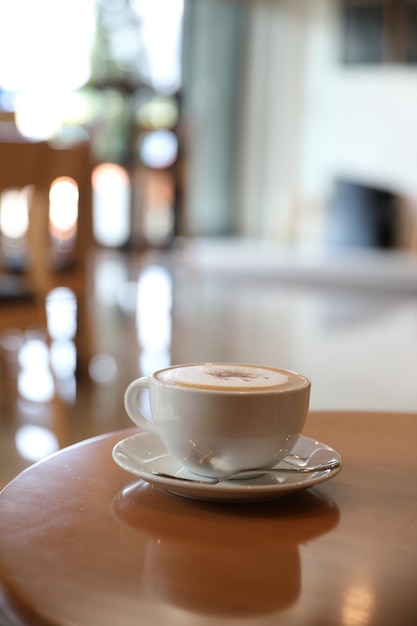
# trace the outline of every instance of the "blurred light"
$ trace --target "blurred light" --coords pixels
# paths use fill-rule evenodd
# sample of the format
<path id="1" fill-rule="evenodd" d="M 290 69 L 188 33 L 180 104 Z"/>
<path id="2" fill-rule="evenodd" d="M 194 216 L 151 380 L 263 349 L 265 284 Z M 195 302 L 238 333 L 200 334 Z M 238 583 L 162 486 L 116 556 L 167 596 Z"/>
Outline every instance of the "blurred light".
<path id="1" fill-rule="evenodd" d="M 146 239 L 150 242 L 155 244 L 164 241 L 170 237 L 173 231 L 174 223 L 174 218 L 173 207 L 167 204 L 154 207 L 145 207 L 144 222 L 144 234 Z"/>
<path id="2" fill-rule="evenodd" d="M 118 304 L 119 298 L 118 294 L 121 286 L 125 284 L 127 280 L 127 269 L 123 262 L 117 258 L 106 258 L 101 261 L 96 268 L 94 285 L 95 289 L 95 298 L 98 304 L 102 306 L 112 307 Z"/>
<path id="3" fill-rule="evenodd" d="M 23 135 L 33 138 L 46 139 L 55 136 L 61 128 L 65 117 L 70 94 L 87 83 L 90 77 L 90 58 L 95 32 L 95 0 L 74 0 L 65 3 L 54 0 L 12 0 L 2 7 L 0 26 L 0 86 L 10 94 L 9 100 L 13 99 L 13 105 L 17 127 Z"/>
<path id="4" fill-rule="evenodd" d="M 3 191 L 0 196 L 0 229 L 3 235 L 12 239 L 17 239 L 22 237 L 27 233 L 29 225 L 29 207 L 28 188 L 23 189 L 8 189 Z"/>
<path id="5" fill-rule="evenodd" d="M 99 354 L 92 358 L 89 367 L 89 374 L 93 381 L 103 385 L 112 383 L 117 377 L 117 365 L 115 359 L 111 356 L 107 354 Z"/>
<path id="6" fill-rule="evenodd" d="M 139 154 L 143 163 L 149 167 L 154 168 L 166 168 L 172 165 L 175 161 L 177 157 L 178 147 L 178 140 L 176 136 L 172 131 L 166 130 L 159 130 L 157 131 L 151 131 L 143 135 L 139 141 Z"/>
<path id="7" fill-rule="evenodd" d="M 41 403 L 37 403 L 19 396 L 16 401 L 16 405 L 18 409 L 19 414 L 25 419 L 35 420 L 38 422 L 43 423 L 45 420 L 45 405 Z"/>
<path id="8" fill-rule="evenodd" d="M 28 247 L 27 239 L 29 228 L 29 207 L 32 188 L 30 186 L 22 189 L 18 189 L 10 188 L 3 191 L 0 196 L 0 230 L 1 238 L 0 245 L 3 258 L 6 266 L 21 269 L 27 265 Z"/>
<path id="9" fill-rule="evenodd" d="M 137 284 L 133 281 L 129 281 L 120 286 L 117 292 L 116 299 L 117 297 L 117 302 L 121 310 L 127 315 L 135 313 L 136 307 L 137 288 Z"/>
<path id="10" fill-rule="evenodd" d="M 88 81 L 90 74 L 90 56 L 95 30 L 95 0 L 73 0 L 69 2 L 58 2 L 54 0 L 11 0 L 2 6 L 0 25 L 0 84 L 5 90 L 18 91 L 50 89 L 51 84 L 57 90 L 71 90 L 80 88 Z"/>
<path id="11" fill-rule="evenodd" d="M 49 199 L 49 211 L 50 231 L 53 236 L 60 240 L 66 240 L 74 237 L 77 231 L 78 209 L 79 192 L 77 183 L 73 179 L 66 177 L 61 177 L 54 180 L 50 188 Z"/>
<path id="12" fill-rule="evenodd" d="M 90 122 L 93 113 L 91 100 L 84 91 L 68 91 L 65 95 L 65 100 L 63 104 L 63 115 L 66 126 L 62 129 L 64 133 L 75 135 L 74 139 L 80 142 L 88 140 L 89 136 L 87 130 L 82 127 Z"/>
<path id="13" fill-rule="evenodd" d="M 145 51 L 146 64 L 143 72 L 145 79 L 158 91 L 173 93 L 179 89 L 181 82 L 180 44 L 181 40 L 183 9 L 184 0 L 131 0 L 132 7 L 142 19 L 141 32 L 142 41 Z"/>
<path id="14" fill-rule="evenodd" d="M 19 356 L 19 363 L 22 368 L 18 375 L 18 379 L 17 383 L 19 394 L 25 399 L 34 402 L 45 403 L 51 401 L 54 396 L 55 390 L 53 378 L 49 366 L 49 354 L 48 347 L 45 342 L 40 339 L 32 339 L 28 338 L 25 342 L 20 351 Z"/>
<path id="15" fill-rule="evenodd" d="M 66 340 L 52 341 L 50 348 L 50 358 L 51 368 L 56 377 L 60 379 L 65 379 L 71 377 L 74 373 L 76 369 L 76 348 L 74 342 L 69 339 L 64 339 Z"/>
<path id="16" fill-rule="evenodd" d="M 178 118 L 178 109 L 175 101 L 167 98 L 156 97 L 152 100 L 142 105 L 139 109 L 137 115 L 138 123 L 147 128 L 155 130 L 160 129 L 168 129 L 173 127 L 176 125 Z"/>
<path id="17" fill-rule="evenodd" d="M 150 352 L 145 350 L 140 353 L 139 358 L 139 370 L 144 376 L 149 375 L 158 369 L 162 368 L 167 367 L 171 364 L 171 357 L 169 349 L 163 349 L 156 352 Z"/>
<path id="18" fill-rule="evenodd" d="M 355 587 L 348 588 L 343 599 L 342 614 L 343 624 L 345 626 L 364 626 L 369 624 L 373 621 L 372 617 L 375 601 L 374 595 L 370 589 L 364 586 L 353 586 Z"/>
<path id="19" fill-rule="evenodd" d="M 16 95 L 14 92 L 6 91 L 0 91 L 0 108 L 5 111 L 9 112 L 14 113 L 15 109 L 15 103 Z"/>
<path id="20" fill-rule="evenodd" d="M 21 134 L 32 139 L 48 139 L 57 135 L 61 128 L 64 120 L 65 94 L 53 92 L 49 89 L 33 90 L 21 92 L 17 95 L 15 103 L 15 117 L 16 125 Z"/>
<path id="21" fill-rule="evenodd" d="M 60 287 L 50 291 L 47 296 L 46 301 L 47 325 L 48 332 L 51 338 L 55 340 L 60 340 L 71 339 L 75 337 L 77 328 L 77 302 L 75 293 L 71 289 L 64 287 Z"/>
<path id="22" fill-rule="evenodd" d="M 27 339 L 24 343 L 19 352 L 19 364 L 24 369 L 38 368 L 43 369 L 47 368 L 49 364 L 49 356 L 48 347 L 44 341 L 40 339 Z"/>
<path id="23" fill-rule="evenodd" d="M 129 238 L 130 232 L 130 209 L 131 191 L 129 178 L 125 169 L 118 165 L 111 163 L 104 163 L 99 165 L 94 169 L 92 177 L 93 193 L 93 230 L 96 241 L 101 244 L 111 247 L 116 247 L 125 244 Z"/>
<path id="24" fill-rule="evenodd" d="M 74 405 L 76 398 L 76 379 L 75 375 L 71 375 L 62 379 L 57 377 L 56 382 L 56 393 L 59 398 L 68 405 Z"/>
<path id="25" fill-rule="evenodd" d="M 152 266 L 143 271 L 138 281 L 137 304 L 136 318 L 138 338 L 139 343 L 144 351 L 158 354 L 165 353 L 171 342 L 171 317 L 172 295 L 172 280 L 167 271 L 161 267 Z"/>
<path id="26" fill-rule="evenodd" d="M 146 174 L 146 184 L 144 185 L 143 216 L 143 234 L 148 241 L 154 244 L 161 244 L 172 236 L 174 228 L 174 203 L 175 199 L 174 186 L 174 180 L 171 172 L 162 170 L 148 170 Z"/>
<path id="27" fill-rule="evenodd" d="M 6 352 L 11 354 L 15 354 L 19 352 L 23 344 L 24 339 L 22 331 L 19 329 L 8 329 L 0 332 L 0 347 Z"/>
<path id="28" fill-rule="evenodd" d="M 18 375 L 18 391 L 22 397 L 33 402 L 44 403 L 51 401 L 53 399 L 55 391 L 54 383 L 52 375 L 49 370 L 43 369 L 39 370 L 33 369 L 21 371 Z"/>
<path id="29" fill-rule="evenodd" d="M 58 450 L 59 446 L 56 436 L 48 429 L 33 425 L 25 425 L 20 427 L 16 430 L 15 437 L 16 448 L 22 457 L 32 462 L 36 462 Z"/>

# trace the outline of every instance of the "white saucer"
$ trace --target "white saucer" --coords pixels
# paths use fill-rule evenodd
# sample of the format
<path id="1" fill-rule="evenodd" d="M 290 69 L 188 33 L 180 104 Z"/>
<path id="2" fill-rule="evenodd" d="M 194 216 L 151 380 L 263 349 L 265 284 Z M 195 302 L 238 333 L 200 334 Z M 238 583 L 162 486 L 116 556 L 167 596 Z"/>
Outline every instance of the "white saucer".
<path id="1" fill-rule="evenodd" d="M 336 460 L 340 462 L 339 466 L 330 470 L 317 471 L 311 474 L 289 473 L 278 475 L 259 475 L 249 479 L 230 480 L 217 484 L 200 484 L 184 482 L 151 474 L 153 470 L 170 474 L 199 480 L 203 478 L 185 470 L 177 460 L 172 457 L 157 436 L 142 432 L 129 437 L 117 443 L 113 449 L 112 455 L 115 462 L 125 470 L 156 486 L 160 487 L 174 494 L 201 500 L 246 502 L 246 501 L 274 499 L 293 492 L 311 487 L 334 477 L 341 470 L 342 462 L 340 455 L 333 449 L 320 442 L 301 435 L 291 453 L 304 457 L 308 457 L 311 464 L 317 464 Z M 289 467 L 285 460 L 275 467 Z"/>

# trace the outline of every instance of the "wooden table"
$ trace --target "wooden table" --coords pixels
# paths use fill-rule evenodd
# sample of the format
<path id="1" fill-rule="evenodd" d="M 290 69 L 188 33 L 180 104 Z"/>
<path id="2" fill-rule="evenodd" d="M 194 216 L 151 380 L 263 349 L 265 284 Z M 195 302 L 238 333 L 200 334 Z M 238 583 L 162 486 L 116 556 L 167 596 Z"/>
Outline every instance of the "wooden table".
<path id="1" fill-rule="evenodd" d="M 416 626 L 417 614 L 417 414 L 340 413 L 310 413 L 304 433 L 338 449 L 344 460 L 343 470 L 330 481 L 291 496 L 262 504 L 217 504 L 181 498 L 139 481 L 116 465 L 111 458 L 112 445 L 134 431 L 130 429 L 95 438 L 69 447 L 22 473 L 0 493 L 0 573 L 3 609 L 8 624 L 96 626 L 183 625 L 227 624 L 305 626 Z"/>

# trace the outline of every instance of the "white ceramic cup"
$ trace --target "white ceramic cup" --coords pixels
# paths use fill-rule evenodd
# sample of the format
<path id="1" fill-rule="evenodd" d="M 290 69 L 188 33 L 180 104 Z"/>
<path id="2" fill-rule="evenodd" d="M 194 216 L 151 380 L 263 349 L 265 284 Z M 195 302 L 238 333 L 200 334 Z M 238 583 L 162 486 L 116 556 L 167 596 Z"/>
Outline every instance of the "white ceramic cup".
<path id="1" fill-rule="evenodd" d="M 204 363 L 173 366 L 156 371 L 150 376 L 138 378 L 127 387 L 124 399 L 126 411 L 133 422 L 142 429 L 158 436 L 171 454 L 190 471 L 203 476 L 216 477 L 246 469 L 254 469 L 273 466 L 289 454 L 301 432 L 308 412 L 311 383 L 306 377 L 291 371 L 264 366 L 230 363 Z M 149 389 L 152 420 L 147 419 L 139 407 L 139 395 L 144 389 Z"/>

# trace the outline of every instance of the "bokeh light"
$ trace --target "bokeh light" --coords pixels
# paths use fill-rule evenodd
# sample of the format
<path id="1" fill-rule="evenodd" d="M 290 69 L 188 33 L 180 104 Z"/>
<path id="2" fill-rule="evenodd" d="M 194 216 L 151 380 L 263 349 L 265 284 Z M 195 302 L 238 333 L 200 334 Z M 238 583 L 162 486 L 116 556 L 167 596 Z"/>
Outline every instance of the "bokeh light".
<path id="1" fill-rule="evenodd" d="M 138 342 L 141 349 L 139 360 L 140 369 L 146 376 L 158 367 L 162 367 L 170 364 L 170 355 L 172 320 L 171 316 L 172 302 L 172 279 L 170 275 L 162 266 L 151 266 L 141 273 L 138 281 L 136 318 Z"/>
<path id="2" fill-rule="evenodd" d="M 117 364 L 114 358 L 108 354 L 100 353 L 93 357 L 89 365 L 89 373 L 92 380 L 96 383 L 102 385 L 110 384 L 116 380 L 118 372 Z"/>
<path id="3" fill-rule="evenodd" d="M 20 427 L 16 430 L 15 437 L 15 442 L 19 455 L 32 462 L 36 462 L 58 450 L 59 446 L 57 438 L 51 430 L 40 426 L 27 424 Z"/>
<path id="4" fill-rule="evenodd" d="M 69 2 L 61 2 L 54 0 L 1 0 L 0 5 L 1 14 L 0 29 L 0 86 L 9 91 L 36 91 L 49 90 L 52 83 L 57 92 L 64 92 L 78 89 L 88 81 L 90 74 L 90 55 L 95 29 L 95 0 L 73 0 Z"/>
<path id="5" fill-rule="evenodd" d="M 75 293 L 71 289 L 64 287 L 60 287 L 52 290 L 48 293 L 46 301 L 47 323 L 47 327 L 49 335 L 53 340 L 65 340 L 74 338 L 76 334 L 77 324 L 77 302 Z"/>
<path id="6" fill-rule="evenodd" d="M 28 230 L 29 222 L 28 189 L 7 189 L 0 194 L 0 230 L 3 235 L 11 239 L 17 239 L 23 237 Z"/>
<path id="7" fill-rule="evenodd" d="M 61 240 L 64 240 L 74 236 L 77 228 L 78 212 L 78 203 L 79 195 L 77 183 L 73 179 L 66 177 L 60 177 L 53 182 L 50 189 L 49 198 L 50 203 L 49 210 L 50 229 L 53 236 Z"/>
<path id="8" fill-rule="evenodd" d="M 142 161 L 145 165 L 151 168 L 166 168 L 172 165 L 175 161 L 177 157 L 178 147 L 178 140 L 176 136 L 172 131 L 166 130 L 149 131 L 142 135 L 139 141 L 139 154 Z"/>
<path id="9" fill-rule="evenodd" d="M 176 124 L 178 120 L 178 106 L 174 99 L 160 96 L 156 96 L 151 100 L 146 102 L 139 107 L 137 113 L 137 120 L 140 125 L 150 130 L 167 129 L 173 128 Z"/>
<path id="10" fill-rule="evenodd" d="M 93 192 L 93 231 L 95 239 L 98 243 L 111 247 L 116 247 L 125 244 L 130 235 L 130 209 L 131 187 L 128 175 L 124 168 L 114 163 L 104 163 L 95 167 L 92 178 Z"/>
<path id="11" fill-rule="evenodd" d="M 143 44 L 146 51 L 146 62 L 143 72 L 144 78 L 155 90 L 167 93 L 174 93 L 179 89 L 181 82 L 180 45 L 182 30 L 182 21 L 184 4 L 184 0 L 132 0 L 132 7 L 142 19 L 142 34 Z"/>
<path id="12" fill-rule="evenodd" d="M 39 403 L 45 403 L 49 402 L 54 398 L 55 392 L 55 387 L 53 377 L 49 365 L 49 353 L 47 344 L 41 338 L 28 338 L 23 345 L 19 354 L 19 362 L 21 369 L 18 375 L 17 385 L 19 393 L 21 397 L 32 402 Z"/>

